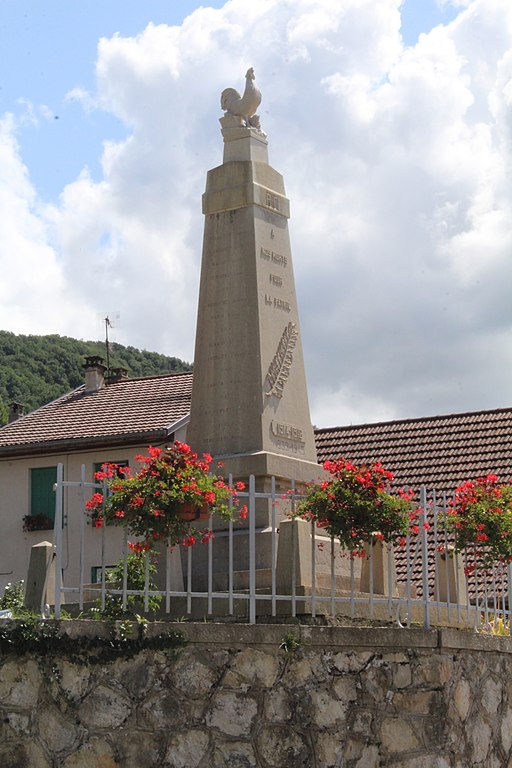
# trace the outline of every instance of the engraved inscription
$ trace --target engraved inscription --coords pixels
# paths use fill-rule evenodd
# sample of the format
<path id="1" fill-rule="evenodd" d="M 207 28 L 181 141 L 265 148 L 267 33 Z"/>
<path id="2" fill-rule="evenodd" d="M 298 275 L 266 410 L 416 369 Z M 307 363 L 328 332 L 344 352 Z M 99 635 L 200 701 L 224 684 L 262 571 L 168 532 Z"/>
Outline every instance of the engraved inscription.
<path id="1" fill-rule="evenodd" d="M 305 455 L 305 443 L 289 441 L 285 439 L 276 438 L 272 436 L 272 441 L 277 448 L 283 451 L 297 455 Z"/>
<path id="2" fill-rule="evenodd" d="M 272 420 L 271 423 L 271 431 L 274 436 L 280 438 L 285 438 L 289 440 L 304 443 L 303 436 L 303 431 L 301 428 L 285 423 L 279 422 Z"/>
<path id="3" fill-rule="evenodd" d="M 290 312 L 292 308 L 290 302 L 279 298 L 273 297 L 265 292 L 265 305 L 288 313 Z"/>
<path id="4" fill-rule="evenodd" d="M 291 310 L 291 306 L 289 302 L 278 298 L 276 298 L 274 296 L 273 303 L 274 308 L 282 310 L 286 312 L 290 312 Z"/>
<path id="5" fill-rule="evenodd" d="M 267 261 L 272 263 L 283 267 L 287 267 L 288 257 L 282 254 L 277 253 L 270 249 L 265 248 L 261 247 L 260 252 L 260 257 Z"/>
<path id="6" fill-rule="evenodd" d="M 269 276 L 269 282 L 273 285 L 278 287 L 282 287 L 283 280 L 280 276 L 270 273 Z"/>
<path id="7" fill-rule="evenodd" d="M 274 195 L 267 191 L 266 194 L 266 205 L 271 208 L 275 210 L 280 210 L 279 202 L 279 198 L 275 195 Z"/>
<path id="8" fill-rule="evenodd" d="M 288 266 L 287 265 L 287 261 L 288 261 L 287 257 L 281 254 L 272 251 L 271 257 L 271 261 L 276 264 L 282 265 L 284 267 Z"/>
<path id="9" fill-rule="evenodd" d="M 293 351 L 296 345 L 298 337 L 298 331 L 295 323 L 289 322 L 284 330 L 278 345 L 276 353 L 269 367 L 266 377 L 267 386 L 269 387 L 266 396 L 275 396 L 282 399 L 285 384 L 289 376 L 291 367 L 293 360 Z"/>

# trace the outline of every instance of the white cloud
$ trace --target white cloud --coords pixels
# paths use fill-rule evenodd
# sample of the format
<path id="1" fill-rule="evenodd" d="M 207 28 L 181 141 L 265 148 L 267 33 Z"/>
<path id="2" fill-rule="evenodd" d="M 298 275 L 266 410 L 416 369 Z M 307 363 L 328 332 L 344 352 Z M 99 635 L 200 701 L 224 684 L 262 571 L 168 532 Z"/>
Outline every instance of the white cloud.
<path id="1" fill-rule="evenodd" d="M 20 157 L 16 134 L 16 123 L 12 115 L 5 115 L 0 121 L 0 232 L 0 270 L 3 276 L 0 286 L 0 327 L 19 333 L 33 332 L 37 326 L 43 332 L 70 333 L 70 321 L 81 305 L 73 305 L 69 299 L 65 277 L 56 252 L 48 243 L 48 235 L 27 170 Z M 81 327 L 79 319 L 76 327 Z"/>
<path id="2" fill-rule="evenodd" d="M 60 299 L 72 299 L 83 319 L 114 306 L 121 311 L 122 342 L 192 358 L 202 232 L 200 204 L 207 169 L 222 162 L 219 95 L 224 86 L 242 87 L 246 67 L 253 65 L 263 97 L 260 113 L 269 138 L 270 163 L 283 174 L 292 205 L 291 236 L 314 423 L 321 425 L 508 405 L 512 388 L 511 308 L 508 296 L 512 275 L 511 248 L 512 8 L 508 0 L 471 0 L 454 21 L 420 36 L 417 46 L 404 48 L 400 35 L 400 0 L 254 0 L 229 0 L 222 9 L 197 9 L 179 28 L 151 24 L 136 37 L 101 39 L 98 48 L 98 94 L 70 93 L 88 108 L 94 103 L 124 121 L 131 133 L 123 142 L 105 142 L 102 160 L 103 178 L 97 183 L 86 172 L 64 189 L 59 202 L 41 213 L 9 128 L 7 142 L 13 170 L 6 182 L 8 206 L 18 207 L 15 230 L 47 266 Z M 75 313 L 64 311 L 69 335 L 85 335 Z M 48 324 L 56 303 L 40 299 Z M 19 308 L 27 309 L 29 301 L 18 295 Z"/>

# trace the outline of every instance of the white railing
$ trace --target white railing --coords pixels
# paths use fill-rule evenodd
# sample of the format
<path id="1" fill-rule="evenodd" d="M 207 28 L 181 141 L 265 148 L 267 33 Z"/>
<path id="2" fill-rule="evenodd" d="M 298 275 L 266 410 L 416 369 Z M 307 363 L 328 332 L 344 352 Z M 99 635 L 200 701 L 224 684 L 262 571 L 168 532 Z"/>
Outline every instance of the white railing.
<path id="1" fill-rule="evenodd" d="M 120 596 L 125 610 L 130 596 L 139 596 L 146 612 L 151 597 L 162 597 L 162 608 L 169 616 L 235 616 L 255 623 L 257 618 L 306 615 L 396 622 L 400 626 L 469 626 L 477 629 L 499 618 L 510 625 L 509 593 L 512 582 L 512 565 L 470 574 L 463 556 L 454 552 L 452 536 L 446 526 L 447 497 L 421 492 L 418 536 L 407 535 L 402 546 L 393 548 L 376 541 L 363 560 L 351 556 L 312 523 L 287 519 L 300 497 L 293 484 L 286 495 L 278 494 L 274 477 L 268 492 L 257 492 L 254 475 L 250 477 L 247 490 L 238 494 L 249 510 L 246 521 L 225 523 L 206 544 L 177 548 L 163 547 L 160 556 L 158 589 L 150 589 L 149 557 L 146 561 L 145 586 L 142 590 L 129 589 L 127 572 L 128 532 L 111 525 L 93 532 L 88 524 L 85 500 L 103 485 L 85 481 L 85 466 L 78 481 L 64 481 L 62 464 L 57 471 L 55 533 L 55 596 L 47 596 L 58 619 L 63 605 L 73 603 L 82 611 L 94 594 L 103 609 L 108 593 Z M 123 583 L 113 588 L 106 581 L 113 550 L 123 563 Z M 102 580 L 93 586 L 85 580 L 86 569 L 95 558 Z M 66 489 L 74 489 L 78 495 L 77 514 L 65 506 Z M 68 565 L 63 578 L 63 531 L 67 549 L 67 561 L 75 564 L 75 576 L 70 580 Z M 209 527 L 218 527 L 220 523 L 210 519 Z"/>

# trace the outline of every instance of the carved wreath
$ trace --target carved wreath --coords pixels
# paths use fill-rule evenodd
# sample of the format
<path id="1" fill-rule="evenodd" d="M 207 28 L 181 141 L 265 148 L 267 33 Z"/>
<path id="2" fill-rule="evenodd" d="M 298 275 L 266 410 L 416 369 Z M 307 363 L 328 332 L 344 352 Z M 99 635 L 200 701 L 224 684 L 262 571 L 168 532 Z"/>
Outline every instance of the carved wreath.
<path id="1" fill-rule="evenodd" d="M 268 396 L 282 397 L 285 384 L 289 376 L 291 365 L 293 361 L 293 353 L 298 337 L 298 331 L 295 323 L 289 322 L 285 328 L 279 342 L 275 356 L 270 364 L 269 369 L 266 375 L 266 380 L 270 388 L 265 394 Z"/>

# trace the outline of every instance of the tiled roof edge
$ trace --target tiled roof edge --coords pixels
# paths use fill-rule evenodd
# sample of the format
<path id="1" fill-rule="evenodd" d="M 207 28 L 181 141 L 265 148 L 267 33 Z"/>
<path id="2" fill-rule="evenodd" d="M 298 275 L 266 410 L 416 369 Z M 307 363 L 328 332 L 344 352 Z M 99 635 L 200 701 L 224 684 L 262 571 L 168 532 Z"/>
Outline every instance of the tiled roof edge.
<path id="1" fill-rule="evenodd" d="M 76 452 L 84 448 L 100 448 L 117 445 L 124 446 L 146 443 L 157 440 L 165 441 L 169 436 L 170 430 L 166 429 L 150 430 L 143 432 L 121 433 L 114 435 L 110 435 L 79 438 L 68 438 L 59 440 L 36 442 L 24 444 L 17 444 L 10 446 L 4 446 L 0 448 L 0 459 L 12 457 L 26 456 L 67 452 Z"/>
<path id="2" fill-rule="evenodd" d="M 483 409 L 479 411 L 469 411 L 457 413 L 442 414 L 433 416 L 418 417 L 377 422 L 369 422 L 354 424 L 320 428 L 314 427 L 314 434 L 350 430 L 360 430 L 366 427 L 375 427 L 424 422 L 429 422 L 450 419 L 457 419 L 470 416 L 476 416 L 489 414 L 512 413 L 512 406 L 507 408 L 487 409 Z"/>

